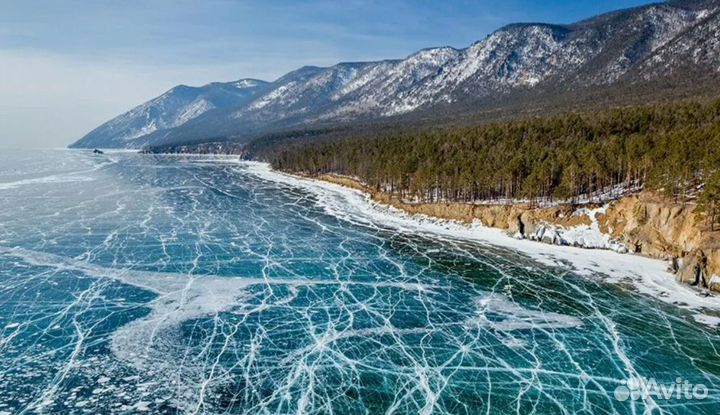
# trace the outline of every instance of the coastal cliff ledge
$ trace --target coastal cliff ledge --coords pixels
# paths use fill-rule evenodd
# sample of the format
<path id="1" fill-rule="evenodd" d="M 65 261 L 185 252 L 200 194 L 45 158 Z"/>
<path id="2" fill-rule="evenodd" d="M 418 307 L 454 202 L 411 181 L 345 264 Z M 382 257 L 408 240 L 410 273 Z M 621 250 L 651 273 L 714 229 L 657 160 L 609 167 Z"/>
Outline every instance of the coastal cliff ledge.
<path id="1" fill-rule="evenodd" d="M 504 230 L 514 237 L 530 239 L 540 242 L 596 249 L 609 249 L 624 253 L 632 253 L 668 261 L 678 280 L 687 284 L 720 292 L 720 231 L 711 231 L 696 214 L 694 204 L 689 202 L 679 202 L 652 192 L 645 191 L 625 196 L 603 205 L 595 204 L 574 205 L 570 204 L 560 204 L 548 207 L 539 207 L 528 204 L 478 204 L 450 202 L 418 203 L 401 200 L 396 196 L 370 188 L 354 178 L 329 174 L 324 174 L 311 177 L 366 192 L 376 202 L 394 207 L 409 213 L 468 223 L 479 221 L 482 225 Z"/>

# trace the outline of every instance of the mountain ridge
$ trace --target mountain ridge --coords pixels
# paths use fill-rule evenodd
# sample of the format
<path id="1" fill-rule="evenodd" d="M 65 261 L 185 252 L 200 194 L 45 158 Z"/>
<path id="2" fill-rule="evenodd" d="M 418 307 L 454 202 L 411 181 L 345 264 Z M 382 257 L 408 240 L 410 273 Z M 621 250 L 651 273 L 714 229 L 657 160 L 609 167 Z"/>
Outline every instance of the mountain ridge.
<path id="1" fill-rule="evenodd" d="M 365 62 L 342 62 L 329 67 L 303 66 L 271 82 L 259 81 L 227 97 L 222 92 L 219 99 L 208 90 L 225 90 L 230 83 L 212 83 L 195 89 L 189 97 L 175 99 L 172 90 L 102 125 L 75 143 L 73 147 L 139 147 L 163 145 L 218 138 L 245 141 L 255 136 L 284 129 L 375 120 L 379 121 L 442 109 L 482 107 L 491 103 L 501 108 L 515 95 L 537 95 L 539 100 L 548 91 L 576 91 L 580 94 L 590 94 L 624 83 L 662 82 L 682 70 L 690 72 L 720 71 L 720 47 L 712 39 L 712 31 L 719 27 L 717 19 L 720 6 L 716 0 L 700 0 L 689 2 L 670 1 L 610 12 L 570 24 L 531 23 L 511 23 L 462 49 L 446 46 L 422 49 L 404 58 Z M 707 52 L 696 60 L 698 50 Z M 692 78 L 682 81 L 691 85 Z"/>

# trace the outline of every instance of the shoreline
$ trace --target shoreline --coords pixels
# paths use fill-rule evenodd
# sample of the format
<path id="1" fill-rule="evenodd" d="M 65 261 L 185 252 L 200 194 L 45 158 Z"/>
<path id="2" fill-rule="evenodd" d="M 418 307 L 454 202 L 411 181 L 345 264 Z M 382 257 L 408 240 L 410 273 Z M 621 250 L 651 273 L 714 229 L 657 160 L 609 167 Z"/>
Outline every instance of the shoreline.
<path id="1" fill-rule="evenodd" d="M 668 264 L 664 260 L 633 254 L 623 254 L 609 250 L 585 248 L 541 243 L 531 240 L 514 238 L 501 229 L 484 226 L 476 222 L 471 224 L 449 219 L 440 219 L 421 214 L 414 214 L 374 200 L 371 195 L 363 190 L 363 186 L 348 186 L 314 177 L 299 175 L 273 170 L 268 163 L 252 161 L 239 161 L 239 166 L 245 166 L 244 170 L 263 179 L 303 188 L 315 194 L 327 213 L 361 226 L 383 226 L 403 232 L 426 235 L 450 241 L 459 239 L 513 250 L 547 266 L 565 268 L 585 277 L 598 278 L 605 282 L 622 286 L 631 286 L 634 291 L 654 299 L 690 311 L 695 322 L 714 327 L 720 326 L 720 297 L 713 295 L 707 290 L 689 286 L 678 281 L 668 269 Z"/>
<path id="2" fill-rule="evenodd" d="M 602 204 L 592 202 L 579 204 L 561 203 L 550 206 L 538 206 L 523 202 L 511 203 L 414 202 L 407 202 L 392 194 L 374 190 L 357 179 L 341 175 L 324 174 L 316 176 L 301 176 L 340 185 L 363 192 L 376 202 L 391 206 L 412 215 L 419 214 L 445 220 L 458 221 L 468 224 L 478 221 L 485 226 L 502 230 L 515 239 L 527 239 L 553 245 L 565 245 L 587 249 L 601 249 L 666 261 L 678 281 L 720 293 L 720 245 L 718 241 L 718 232 L 705 232 L 696 221 L 693 205 L 673 202 L 656 194 L 648 192 L 631 193 Z M 660 224 L 654 223 L 650 217 L 660 217 Z M 643 216 L 639 220 L 631 216 Z"/>

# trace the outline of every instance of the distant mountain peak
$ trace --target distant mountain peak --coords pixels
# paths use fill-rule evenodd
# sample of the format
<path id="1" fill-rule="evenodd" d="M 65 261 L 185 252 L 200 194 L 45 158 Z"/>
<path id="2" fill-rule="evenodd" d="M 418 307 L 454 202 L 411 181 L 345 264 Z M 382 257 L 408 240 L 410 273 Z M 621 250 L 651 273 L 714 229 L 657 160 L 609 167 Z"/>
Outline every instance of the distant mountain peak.
<path id="1" fill-rule="evenodd" d="M 243 79 L 238 81 L 226 83 L 215 82 L 198 87 L 179 85 L 172 88 L 163 94 L 105 123 L 89 133 L 71 147 L 106 147 L 139 148 L 151 143 L 148 137 L 159 132 L 166 132 L 217 108 L 233 107 L 247 102 L 267 86 L 268 82 L 252 79 Z"/>

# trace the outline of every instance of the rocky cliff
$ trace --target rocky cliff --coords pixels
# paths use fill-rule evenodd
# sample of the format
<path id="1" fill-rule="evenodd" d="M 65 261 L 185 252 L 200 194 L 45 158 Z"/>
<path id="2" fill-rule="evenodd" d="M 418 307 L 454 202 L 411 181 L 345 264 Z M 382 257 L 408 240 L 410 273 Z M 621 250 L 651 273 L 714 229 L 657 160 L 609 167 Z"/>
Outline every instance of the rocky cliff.
<path id="1" fill-rule="evenodd" d="M 598 217 L 601 231 L 618 239 L 635 253 L 671 261 L 673 269 L 680 280 L 687 283 L 720 291 L 720 232 L 710 230 L 696 214 L 694 204 L 678 202 L 650 193 L 645 192 L 623 198 L 610 205 L 606 212 Z"/>
<path id="2" fill-rule="evenodd" d="M 575 246 L 593 249 L 611 249 L 621 253 L 632 253 L 666 260 L 680 282 L 720 292 L 720 231 L 711 231 L 696 214 L 694 203 L 675 201 L 650 192 L 643 192 L 630 195 L 604 205 L 581 205 L 561 204 L 548 207 L 539 207 L 527 204 L 412 203 L 383 192 L 378 192 L 351 178 L 324 174 L 320 179 L 367 192 L 377 202 L 389 205 L 409 213 L 468 223 L 478 221 L 484 225 L 505 230 L 514 237 L 531 239 L 546 243 Z"/>

